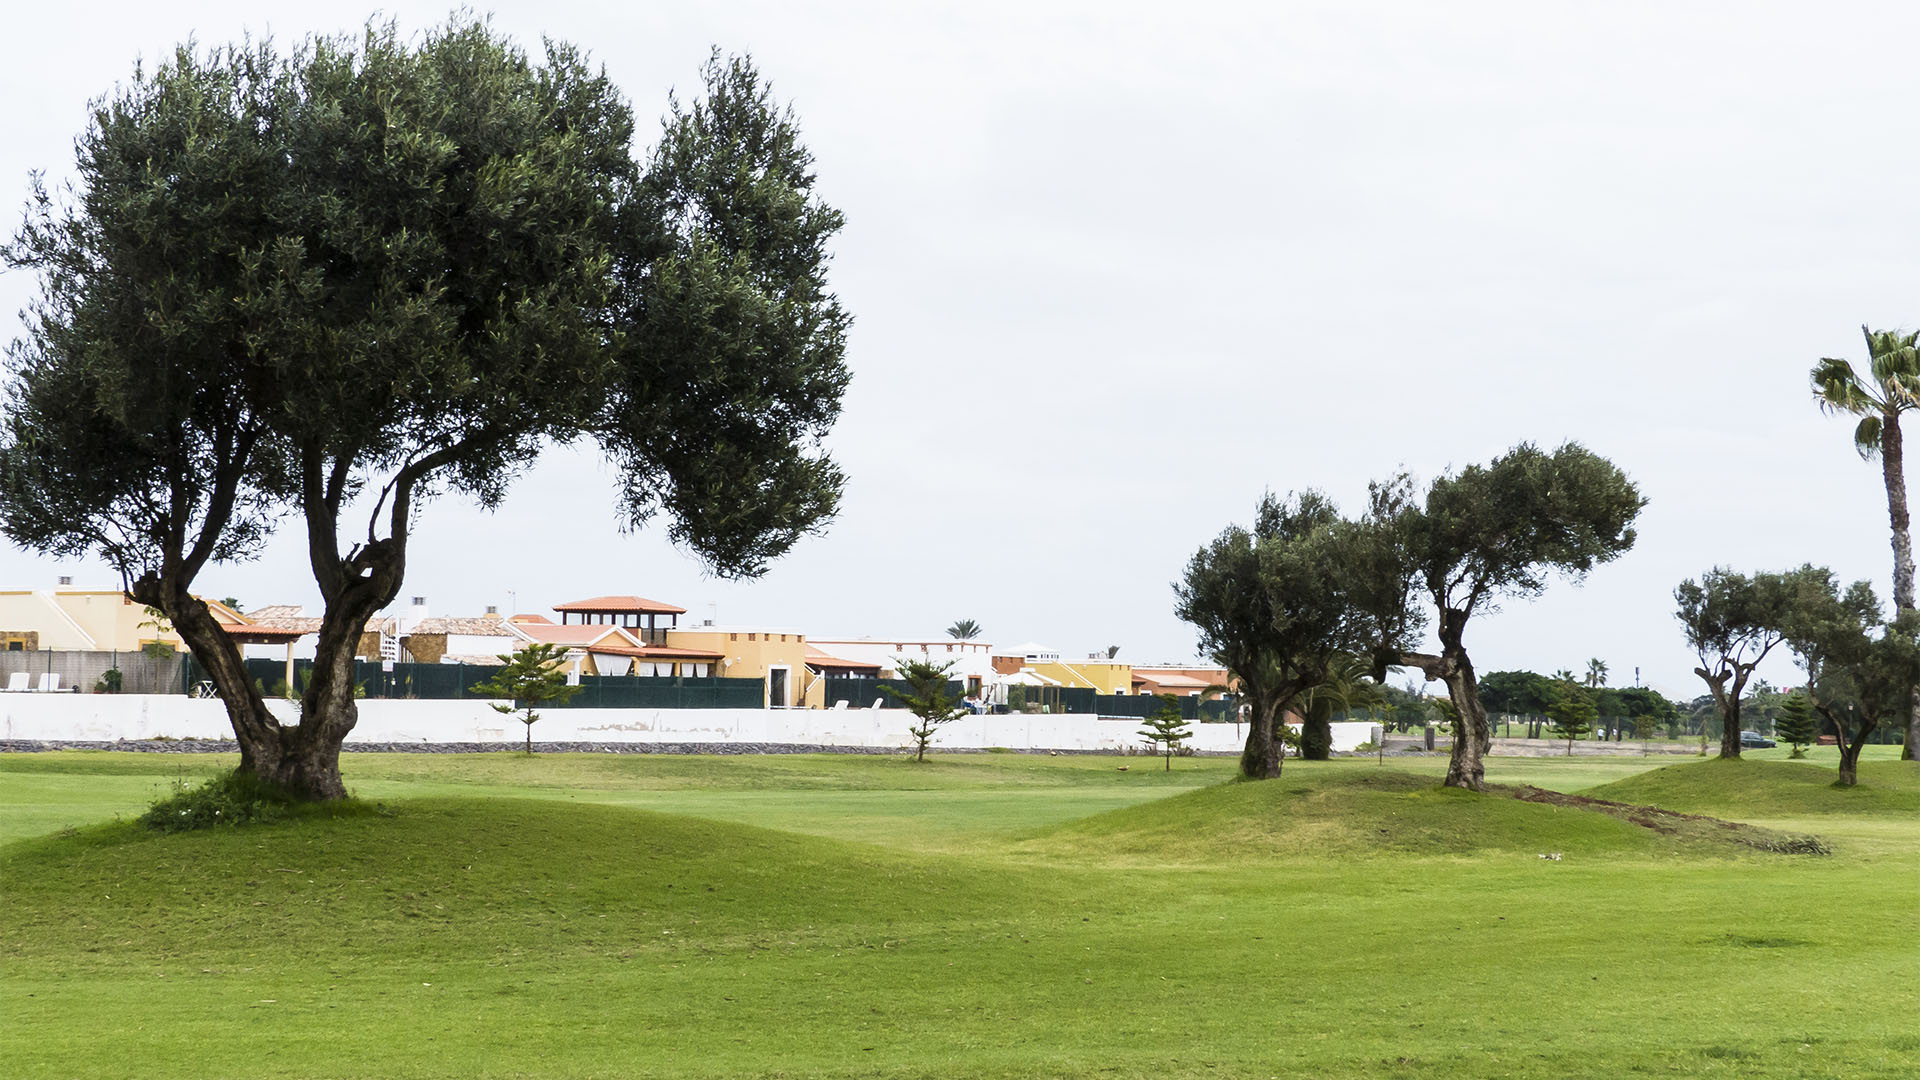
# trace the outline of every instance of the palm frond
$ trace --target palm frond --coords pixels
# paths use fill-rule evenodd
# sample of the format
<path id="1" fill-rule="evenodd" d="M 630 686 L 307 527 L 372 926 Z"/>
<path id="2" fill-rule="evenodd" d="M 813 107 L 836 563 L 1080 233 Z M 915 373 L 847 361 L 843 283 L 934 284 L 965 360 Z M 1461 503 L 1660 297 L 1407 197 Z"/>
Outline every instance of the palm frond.
<path id="1" fill-rule="evenodd" d="M 1871 414 L 1864 417 L 1856 428 L 1854 438 L 1857 450 L 1864 459 L 1872 459 L 1880 453 L 1883 422 L 1879 414 Z"/>
<path id="2" fill-rule="evenodd" d="M 1920 374 L 1920 349 L 1916 349 L 1917 334 L 1894 331 L 1871 331 L 1863 327 L 1869 348 L 1870 367 L 1874 381 L 1883 386 L 1902 377 Z"/>
<path id="3" fill-rule="evenodd" d="M 1881 411 L 1881 403 L 1873 397 L 1859 380 L 1850 363 L 1844 359 L 1822 358 L 1809 374 L 1813 392 L 1823 410 L 1832 413 L 1862 414 Z"/>

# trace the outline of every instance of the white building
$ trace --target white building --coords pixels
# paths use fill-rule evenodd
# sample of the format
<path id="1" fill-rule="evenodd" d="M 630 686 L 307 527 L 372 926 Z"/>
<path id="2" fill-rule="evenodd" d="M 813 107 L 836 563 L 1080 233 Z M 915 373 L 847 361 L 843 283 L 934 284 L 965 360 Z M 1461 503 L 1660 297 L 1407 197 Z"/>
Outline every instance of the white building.
<path id="1" fill-rule="evenodd" d="M 974 692 L 994 680 L 991 643 L 976 640 L 892 638 L 839 638 L 813 637 L 809 642 L 818 649 L 845 660 L 876 665 L 881 668 L 881 677 L 893 677 L 901 660 L 918 660 L 938 664 L 953 663 L 948 678 L 966 683 L 969 691 Z"/>

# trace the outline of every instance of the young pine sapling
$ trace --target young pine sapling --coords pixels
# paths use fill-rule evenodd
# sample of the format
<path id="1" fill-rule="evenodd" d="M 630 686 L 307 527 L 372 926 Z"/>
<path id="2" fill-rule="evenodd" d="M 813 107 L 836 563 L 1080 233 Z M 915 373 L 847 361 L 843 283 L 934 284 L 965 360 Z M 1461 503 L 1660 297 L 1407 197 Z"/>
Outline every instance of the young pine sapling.
<path id="1" fill-rule="evenodd" d="M 536 707 L 548 704 L 562 704 L 572 699 L 582 688 L 577 685 L 568 685 L 566 672 L 555 664 L 564 654 L 560 647 L 549 643 L 530 644 L 500 658 L 505 665 L 489 679 L 470 688 L 473 692 L 495 698 L 507 699 L 507 703 L 493 702 L 490 707 L 503 714 L 512 715 L 518 712 L 527 732 L 526 752 L 531 754 L 531 727 L 539 718 Z"/>
<path id="2" fill-rule="evenodd" d="M 1144 719 L 1145 726 L 1138 733 L 1156 753 L 1162 753 L 1165 758 L 1165 771 L 1170 771 L 1170 759 L 1186 739 L 1191 737 L 1192 733 L 1181 713 L 1177 699 L 1172 695 L 1158 695 L 1162 705 Z"/>

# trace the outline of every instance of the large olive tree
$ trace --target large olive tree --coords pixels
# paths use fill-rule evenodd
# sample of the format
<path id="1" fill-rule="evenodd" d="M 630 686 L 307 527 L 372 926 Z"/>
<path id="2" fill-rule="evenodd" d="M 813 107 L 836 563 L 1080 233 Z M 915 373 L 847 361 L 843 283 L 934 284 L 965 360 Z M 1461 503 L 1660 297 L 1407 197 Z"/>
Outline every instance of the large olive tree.
<path id="1" fill-rule="evenodd" d="M 78 144 L 78 178 L 66 193 L 39 191 L 8 258 L 40 273 L 41 292 L 28 333 L 10 352 L 0 467 L 0 525 L 22 546 L 60 554 L 99 553 L 120 569 L 129 595 L 166 613 L 220 689 L 242 749 L 242 767 L 312 799 L 341 797 L 338 749 L 356 722 L 352 657 L 364 621 L 398 596 L 422 503 L 451 492 L 492 507 L 548 444 L 593 439 L 619 468 L 621 518 L 635 528 L 665 509 L 673 536 L 724 575 L 754 575 L 836 511 L 842 475 L 819 447 L 849 378 L 842 359 L 847 318 L 825 283 L 826 244 L 842 220 L 813 196 L 809 153 L 748 62 L 710 59 L 701 101 L 672 103 L 658 143 L 643 165 L 633 157 L 631 111 L 607 78 L 562 44 L 533 59 L 480 23 L 456 22 L 409 42 L 379 24 L 357 38 L 315 38 L 285 56 L 266 45 L 179 53 L 100 102 Z M 245 677 L 238 651 L 189 589 L 208 562 L 249 556 L 283 509 L 301 517 L 311 569 L 325 603 L 314 668 L 297 726 L 277 723 Z"/>
<path id="2" fill-rule="evenodd" d="M 1646 501 L 1618 466 L 1573 442 L 1548 453 L 1530 444 L 1521 444 L 1484 466 L 1474 465 L 1434 480 L 1422 501 L 1416 501 L 1405 478 L 1376 487 L 1375 518 L 1395 535 L 1400 567 L 1394 577 L 1408 592 L 1381 607 L 1382 627 L 1395 627 L 1395 609 L 1423 600 L 1432 607 L 1439 650 L 1431 653 L 1400 646 L 1391 635 L 1376 645 L 1379 665 L 1409 667 L 1445 684 L 1457 717 L 1446 785 L 1483 790 L 1483 758 L 1492 737 L 1465 641 L 1465 631 L 1473 615 L 1495 609 L 1500 599 L 1537 597 L 1555 574 L 1575 579 L 1631 550 L 1636 535 L 1632 525 Z"/>
<path id="3" fill-rule="evenodd" d="M 1920 617 L 1908 611 L 1887 623 L 1881 605 L 1867 581 L 1855 582 L 1843 592 L 1827 572 L 1802 589 L 1790 617 L 1785 637 L 1809 676 L 1807 697 L 1835 735 L 1839 753 L 1837 786 L 1849 787 L 1857 785 L 1858 760 L 1865 743 L 1881 725 L 1904 719 L 1913 685 L 1920 680 Z"/>
<path id="4" fill-rule="evenodd" d="M 1720 758 L 1740 757 L 1741 709 L 1746 684 L 1755 669 L 1786 636 L 1799 608 L 1830 579 L 1830 571 L 1809 565 L 1790 572 L 1758 572 L 1751 576 L 1717 567 L 1694 579 L 1686 579 L 1675 589 L 1676 615 L 1699 662 L 1694 672 L 1708 685 L 1722 722 Z"/>
<path id="5" fill-rule="evenodd" d="M 1345 656 L 1370 652 L 1378 635 L 1371 605 L 1361 594 L 1375 582 L 1374 537 L 1365 525 L 1341 519 L 1334 505 L 1320 493 L 1310 491 L 1282 500 L 1267 494 L 1258 506 L 1252 529 L 1232 525 L 1192 557 L 1181 580 L 1175 583 L 1176 615 L 1198 628 L 1201 648 L 1227 666 L 1251 715 L 1239 771 L 1250 780 L 1280 776 L 1285 748 L 1279 730 L 1289 710 L 1316 687 L 1324 685 Z"/>

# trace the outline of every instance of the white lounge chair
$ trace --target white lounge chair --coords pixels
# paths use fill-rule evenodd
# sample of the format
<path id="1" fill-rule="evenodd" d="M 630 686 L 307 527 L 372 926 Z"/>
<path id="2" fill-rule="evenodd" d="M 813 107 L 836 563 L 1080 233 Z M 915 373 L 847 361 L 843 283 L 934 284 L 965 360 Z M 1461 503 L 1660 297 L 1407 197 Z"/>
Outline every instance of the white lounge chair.
<path id="1" fill-rule="evenodd" d="M 869 708 L 875 710 L 880 709 L 884 702 L 884 698 L 876 698 L 873 703 Z"/>
<path id="2" fill-rule="evenodd" d="M 15 672 L 10 674 L 8 682 L 5 688 L 5 692 L 28 692 L 30 688 L 29 684 L 31 676 L 25 672 Z"/>
<path id="3" fill-rule="evenodd" d="M 836 701 L 833 707 L 834 710 L 848 710 L 850 702 L 844 698 Z"/>
<path id="4" fill-rule="evenodd" d="M 55 693 L 60 691 L 61 674 L 48 672 L 42 674 L 38 692 L 49 693 Z"/>

